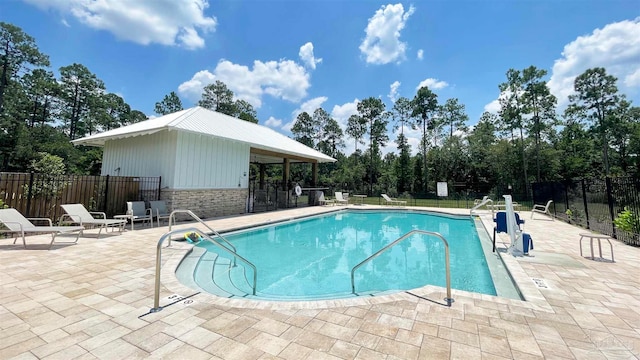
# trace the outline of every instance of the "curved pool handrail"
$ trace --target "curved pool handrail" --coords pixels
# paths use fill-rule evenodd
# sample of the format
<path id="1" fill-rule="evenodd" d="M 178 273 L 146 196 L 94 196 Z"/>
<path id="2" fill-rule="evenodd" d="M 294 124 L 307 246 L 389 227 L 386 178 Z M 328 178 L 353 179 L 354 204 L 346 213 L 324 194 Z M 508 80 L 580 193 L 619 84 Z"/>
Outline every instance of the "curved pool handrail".
<path id="1" fill-rule="evenodd" d="M 172 225 L 175 221 L 175 214 L 182 213 L 189 215 L 195 220 L 207 228 L 212 233 L 220 238 L 227 244 L 232 248 L 226 250 L 228 250 L 237 253 L 236 247 L 214 229 L 209 226 L 200 218 L 194 213 L 190 210 L 178 209 L 173 211 L 172 211 L 169 217 L 169 231 L 173 230 L 172 229 Z M 172 239 L 169 239 L 168 246 L 170 245 Z M 221 244 L 219 244 L 223 247 L 227 247 Z"/>
<path id="2" fill-rule="evenodd" d="M 196 232 L 200 237 L 213 243 L 232 253 L 232 255 L 248 265 L 253 269 L 253 290 L 252 294 L 256 296 L 257 278 L 257 269 L 253 263 L 231 250 L 227 248 L 211 237 L 203 232 L 199 229 L 194 227 L 170 231 L 162 235 L 157 244 L 156 257 L 155 276 L 154 299 L 154 306 L 150 311 L 151 313 L 160 311 L 163 308 L 159 306 L 159 299 L 161 278 L 160 274 L 161 268 L 161 259 L 162 245 L 166 239 L 170 240 L 171 236 L 177 233 L 190 232 Z"/>
<path id="3" fill-rule="evenodd" d="M 419 234 L 435 236 L 441 239 L 445 247 L 445 259 L 446 281 L 446 286 L 447 296 L 444 300 L 447 302 L 447 306 L 451 306 L 454 301 L 451 294 L 450 274 L 449 253 L 449 246 L 447 241 L 440 233 L 414 229 L 405 234 L 376 252 L 352 268 L 351 273 L 351 279 L 352 293 L 355 294 L 355 281 L 354 277 L 355 271 L 366 263 L 375 258 L 390 248 L 414 234 L 418 233 Z"/>
<path id="4" fill-rule="evenodd" d="M 470 216 L 472 216 L 474 215 L 474 211 L 478 209 L 488 203 L 489 203 L 493 204 L 493 200 L 488 197 L 489 196 L 484 196 L 483 198 L 478 204 L 474 205 L 470 211 Z M 493 206 L 491 205 L 490 207 L 492 211 L 492 216 L 493 214 Z"/>

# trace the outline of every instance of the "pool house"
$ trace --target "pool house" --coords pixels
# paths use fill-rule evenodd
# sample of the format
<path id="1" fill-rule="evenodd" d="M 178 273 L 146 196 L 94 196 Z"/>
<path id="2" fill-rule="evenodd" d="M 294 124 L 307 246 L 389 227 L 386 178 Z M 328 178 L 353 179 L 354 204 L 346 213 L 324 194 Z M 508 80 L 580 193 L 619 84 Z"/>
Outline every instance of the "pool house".
<path id="1" fill-rule="evenodd" d="M 245 213 L 249 208 L 249 164 L 257 164 L 259 168 L 259 186 L 263 188 L 266 165 L 282 165 L 282 177 L 283 191 L 288 191 L 290 163 L 309 163 L 312 167 L 314 183 L 317 181 L 318 164 L 336 160 L 267 127 L 242 120 L 200 107 L 188 109 L 75 140 L 72 144 L 104 147 L 101 175 L 132 176 L 161 176 L 160 198 L 167 201 L 171 209 L 187 208 L 204 218 Z"/>

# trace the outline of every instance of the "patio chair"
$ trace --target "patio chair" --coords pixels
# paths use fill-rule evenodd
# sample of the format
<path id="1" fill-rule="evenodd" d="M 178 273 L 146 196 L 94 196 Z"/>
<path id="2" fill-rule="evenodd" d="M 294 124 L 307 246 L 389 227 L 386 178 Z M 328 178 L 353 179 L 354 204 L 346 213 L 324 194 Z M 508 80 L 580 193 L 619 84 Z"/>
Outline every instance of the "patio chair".
<path id="1" fill-rule="evenodd" d="M 387 205 L 406 205 L 407 201 L 402 200 L 398 200 L 394 198 L 389 197 L 387 194 L 381 194 L 382 198 L 385 200 Z"/>
<path id="2" fill-rule="evenodd" d="M 533 219 L 533 215 L 537 212 L 537 213 L 546 214 L 553 220 L 554 220 L 553 216 L 551 214 L 549 209 L 551 205 L 553 202 L 553 200 L 549 200 L 546 205 L 544 205 L 534 204 L 534 205 L 531 211 L 531 219 Z"/>
<path id="3" fill-rule="evenodd" d="M 348 200 L 343 197 L 343 193 L 341 192 L 336 192 L 334 193 L 335 197 L 335 203 L 340 204 L 348 205 Z"/>
<path id="4" fill-rule="evenodd" d="M 503 211 L 501 212 L 497 212 L 494 221 L 496 225 L 493 230 L 493 252 L 497 251 L 496 250 L 496 233 L 507 233 L 508 230 L 507 225 L 507 213 Z M 524 225 L 525 221 L 520 219 L 519 213 L 514 213 L 517 226 L 518 224 L 518 230 L 522 232 L 520 225 Z"/>
<path id="5" fill-rule="evenodd" d="M 160 225 L 160 219 L 167 219 L 167 221 L 170 217 L 170 212 L 168 211 L 166 201 L 162 200 L 157 200 L 159 201 L 150 201 L 149 203 L 152 215 L 152 217 L 155 217 L 157 222 L 158 228 Z"/>
<path id="6" fill-rule="evenodd" d="M 333 199 L 325 198 L 324 193 L 320 191 L 320 195 L 318 199 L 318 203 L 321 205 L 327 205 L 331 204 L 332 206 L 335 205 L 335 200 Z"/>
<path id="7" fill-rule="evenodd" d="M 89 212 L 83 204 L 64 204 L 60 207 L 66 212 L 59 218 L 59 224 L 77 224 L 85 227 L 99 227 L 98 239 L 104 227 L 106 233 L 107 227 L 113 227 L 117 226 L 121 235 L 126 223 L 126 219 L 107 219 L 105 212 Z M 100 216 L 100 219 L 93 216 Z"/>
<path id="8" fill-rule="evenodd" d="M 131 230 L 134 230 L 134 222 L 138 221 L 146 222 L 152 227 L 153 223 L 152 208 L 146 208 L 145 201 L 128 201 L 127 204 L 127 217 L 131 222 Z"/>
<path id="9" fill-rule="evenodd" d="M 15 233 L 17 235 L 13 243 L 15 244 L 18 238 L 22 237 L 24 247 L 26 250 L 26 243 L 25 234 L 30 233 L 50 233 L 52 237 L 48 250 L 50 250 L 58 234 L 65 234 L 77 232 L 76 238 L 74 242 L 76 244 L 85 227 L 82 226 L 52 226 L 51 220 L 47 218 L 26 218 L 19 212 L 16 209 L 10 208 L 0 209 L 0 221 L 6 229 L 0 230 L 0 232 L 7 233 Z M 29 220 L 34 220 L 47 221 L 49 225 L 47 226 L 36 226 Z"/>

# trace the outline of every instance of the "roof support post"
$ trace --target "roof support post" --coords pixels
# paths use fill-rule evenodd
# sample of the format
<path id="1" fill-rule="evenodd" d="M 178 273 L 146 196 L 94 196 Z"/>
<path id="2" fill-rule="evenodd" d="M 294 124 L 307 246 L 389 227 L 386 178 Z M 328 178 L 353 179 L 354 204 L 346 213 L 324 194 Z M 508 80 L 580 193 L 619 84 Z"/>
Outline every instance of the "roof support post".
<path id="1" fill-rule="evenodd" d="M 312 165 L 312 186 L 317 186 L 318 180 L 318 164 L 317 162 L 313 162 Z"/>
<path id="2" fill-rule="evenodd" d="M 283 165 L 283 170 L 282 179 L 283 181 L 282 190 L 288 190 L 288 186 L 290 171 L 290 162 L 288 158 L 284 158 Z"/>

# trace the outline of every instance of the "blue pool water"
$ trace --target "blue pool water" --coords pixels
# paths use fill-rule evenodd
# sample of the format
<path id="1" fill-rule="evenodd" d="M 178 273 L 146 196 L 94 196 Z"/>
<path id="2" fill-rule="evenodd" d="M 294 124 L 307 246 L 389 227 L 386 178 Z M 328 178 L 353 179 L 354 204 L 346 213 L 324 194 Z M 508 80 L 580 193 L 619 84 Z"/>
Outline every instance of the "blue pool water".
<path id="1" fill-rule="evenodd" d="M 474 222 L 468 216 L 460 217 L 413 211 L 342 211 L 335 213 L 224 235 L 237 249 L 238 254 L 255 264 L 257 271 L 257 297 L 288 300 L 303 299 L 341 297 L 351 294 L 351 269 L 372 254 L 411 230 L 418 229 L 440 233 L 448 241 L 450 250 L 451 288 L 492 295 L 496 295 L 496 291 Z M 425 235 L 413 235 L 357 270 L 355 274 L 355 286 L 357 294 L 368 294 L 380 292 L 407 290 L 429 285 L 445 287 L 445 246 L 439 238 Z M 250 294 L 253 275 L 253 270 L 237 262 L 242 275 L 227 266 L 229 280 L 224 281 Z M 219 256 L 216 264 L 223 264 L 220 259 L 231 258 L 227 253 L 209 242 L 201 242 L 198 246 Z M 194 278 L 210 280 L 211 274 L 196 274 Z M 197 266 L 204 271 L 211 272 L 211 266 Z"/>

